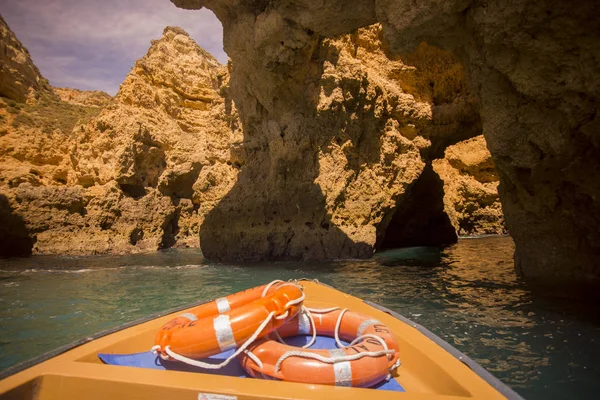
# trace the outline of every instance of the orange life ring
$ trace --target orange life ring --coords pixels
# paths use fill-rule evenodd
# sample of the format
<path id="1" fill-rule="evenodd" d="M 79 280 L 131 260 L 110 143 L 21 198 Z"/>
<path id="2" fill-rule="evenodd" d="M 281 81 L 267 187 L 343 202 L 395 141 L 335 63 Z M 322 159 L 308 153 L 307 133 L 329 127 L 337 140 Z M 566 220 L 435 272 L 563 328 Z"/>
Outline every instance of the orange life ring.
<path id="1" fill-rule="evenodd" d="M 313 321 L 318 335 L 335 337 L 338 331 L 340 338 L 352 344 L 348 346 L 329 350 L 304 349 L 287 345 L 274 340 L 262 339 L 249 346 L 241 356 L 241 363 L 248 374 L 254 377 L 267 377 L 296 382 L 342 386 L 367 387 L 375 385 L 388 377 L 392 369 L 399 365 L 398 354 L 398 346 L 389 328 L 380 322 L 366 315 L 346 310 L 335 309 L 330 311 L 317 313 Z M 277 330 L 281 337 L 288 337 L 303 334 L 313 334 L 313 329 L 304 311 L 291 321 Z M 351 343 L 358 338 L 358 343 Z M 339 362 L 333 362 L 337 358 Z"/>
<path id="2" fill-rule="evenodd" d="M 242 291 L 197 307 L 190 312 L 179 316 L 168 322 L 160 329 L 156 337 L 153 351 L 160 353 L 163 358 L 167 358 L 167 346 L 173 352 L 185 357 L 196 359 L 211 356 L 241 345 L 254 335 L 258 329 L 273 312 L 274 316 L 258 335 L 260 339 L 296 316 L 302 306 L 304 295 L 301 288 L 297 285 L 276 281 L 270 284 Z"/>
<path id="3" fill-rule="evenodd" d="M 184 314 L 179 315 L 162 326 L 156 338 L 156 342 L 159 342 L 162 331 L 180 328 L 192 321 L 224 313 L 229 311 L 233 308 L 236 308 L 249 303 L 262 297 L 264 291 L 268 285 L 263 285 L 244 290 L 230 295 L 226 297 L 218 298 L 210 302 L 198 306 L 189 310 Z M 279 282 L 266 289 L 271 292 Z"/>

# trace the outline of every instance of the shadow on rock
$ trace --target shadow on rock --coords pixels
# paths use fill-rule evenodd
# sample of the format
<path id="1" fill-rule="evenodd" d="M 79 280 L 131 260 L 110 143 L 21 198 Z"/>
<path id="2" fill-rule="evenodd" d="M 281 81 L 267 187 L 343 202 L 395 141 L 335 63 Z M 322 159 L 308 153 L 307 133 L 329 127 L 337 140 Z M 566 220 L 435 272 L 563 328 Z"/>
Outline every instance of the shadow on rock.
<path id="1" fill-rule="evenodd" d="M 32 238 L 29 236 L 29 232 L 22 217 L 13 213 L 6 196 L 0 194 L 0 220 L 2 223 L 0 226 L 0 257 L 24 256 L 28 256 L 32 254 L 33 242 Z"/>
<path id="2" fill-rule="evenodd" d="M 443 183 L 439 177 L 433 170 L 429 163 L 421 175 L 413 185 L 408 195 L 398 202 L 397 209 L 385 231 L 381 245 L 382 249 L 395 248 L 409 246 L 434 246 L 442 244 L 452 244 L 457 242 L 458 237 L 444 208 L 443 195 L 444 197 Z"/>
<path id="3" fill-rule="evenodd" d="M 200 229 L 200 245 L 206 258 L 222 260 L 250 260 L 367 258 L 371 256 L 387 234 L 399 236 L 398 245 L 414 245 L 452 243 L 456 241 L 456 233 L 443 209 L 443 184 L 431 169 L 431 157 L 443 150 L 431 147 L 430 139 L 449 144 L 462 138 L 453 134 L 464 125 L 479 125 L 479 118 L 471 118 L 469 106 L 456 110 L 449 105 L 430 111 L 433 97 L 420 101 L 400 88 L 398 81 L 414 70 L 397 61 L 387 59 L 381 48 L 381 27 L 374 26 L 353 34 L 330 39 L 320 37 L 288 21 L 275 11 L 265 11 L 264 18 L 238 18 L 225 25 L 225 38 L 236 32 L 261 31 L 252 43 L 226 40 L 227 51 L 232 60 L 231 90 L 240 113 L 244 135 L 243 147 L 245 161 L 234 187 L 207 215 Z M 394 229 L 385 231 L 396 209 L 400 211 Z M 427 79 L 412 76 L 417 89 L 426 79 L 428 87 L 437 87 Z M 280 41 L 281 37 L 294 37 L 293 42 Z M 466 121 L 449 123 L 458 115 Z M 408 217 L 417 222 L 409 224 L 404 223 Z M 423 232 L 423 221 L 431 226 Z M 439 80 L 445 75 L 430 73 Z M 462 75 L 456 74 L 455 81 L 461 82 Z M 478 128 L 462 134 L 469 136 Z"/>
<path id="4" fill-rule="evenodd" d="M 269 180 L 258 168 L 244 168 L 239 175 L 237 184 L 207 216 L 200 230 L 200 242 L 203 254 L 208 259 L 235 261 L 280 260 L 317 260 L 343 258 L 366 258 L 372 255 L 372 247 L 365 243 L 355 243 L 341 230 L 330 223 L 330 218 L 325 209 L 325 200 L 318 185 L 313 184 L 308 181 L 304 184 L 286 185 L 286 181 L 271 181 L 272 187 L 265 192 L 264 187 L 257 190 L 258 183 Z"/>

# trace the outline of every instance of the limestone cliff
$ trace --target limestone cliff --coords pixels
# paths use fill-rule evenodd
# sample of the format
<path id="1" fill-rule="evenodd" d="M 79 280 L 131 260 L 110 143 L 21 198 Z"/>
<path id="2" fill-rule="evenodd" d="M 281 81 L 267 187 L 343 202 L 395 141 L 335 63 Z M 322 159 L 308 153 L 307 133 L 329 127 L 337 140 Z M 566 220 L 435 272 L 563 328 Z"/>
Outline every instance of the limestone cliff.
<path id="1" fill-rule="evenodd" d="M 302 35 L 292 44 L 299 53 L 271 51 L 283 46 L 266 32 L 253 43 L 240 42 L 236 51 L 245 52 L 245 46 L 265 46 L 265 52 L 242 66 L 223 67 L 179 28 L 167 27 L 161 39 L 153 42 L 146 56 L 136 62 L 114 99 L 103 93 L 63 88 L 41 97 L 33 106 L 3 100 L 3 135 L 0 139 L 0 190 L 5 200 L 0 211 L 14 225 L 12 241 L 33 252 L 78 254 L 149 251 L 172 246 L 201 246 L 207 257 L 223 259 L 323 259 L 370 256 L 376 248 L 401 245 L 452 243 L 460 232 L 464 234 L 480 233 L 481 222 L 490 215 L 471 206 L 485 203 L 492 192 L 462 190 L 465 172 L 455 165 L 434 171 L 432 167 L 448 146 L 481 134 L 476 101 L 465 86 L 464 70 L 451 54 L 422 43 L 415 52 L 400 58 L 387 54 L 381 43 L 381 27 L 376 25 L 330 39 Z M 229 91 L 242 95 L 244 135 Z M 283 22 L 276 19 L 258 22 L 277 32 Z M 275 79 L 284 69 L 295 80 Z M 231 90 L 228 77 L 233 67 Z"/>
<path id="2" fill-rule="evenodd" d="M 38 248 L 44 241 L 37 242 L 39 233 L 54 231 L 55 240 L 51 245 L 54 253 L 63 250 L 68 253 L 78 245 L 71 242 L 71 232 L 63 230 L 72 218 L 71 213 L 81 213 L 85 211 L 81 206 L 84 201 L 78 188 L 65 187 L 69 173 L 72 169 L 71 146 L 76 137 L 72 130 L 77 126 L 96 116 L 101 111 L 101 107 L 77 105 L 61 101 L 54 94 L 41 91 L 37 93 L 38 98 L 31 104 L 19 103 L 11 99 L 0 98 L 0 204 L 3 226 L 0 230 L 0 255 L 25 255 L 35 251 L 45 251 L 46 247 Z"/>
<path id="3" fill-rule="evenodd" d="M 0 57 L 4 57 L 0 66 L 0 209 L 2 224 L 0 231 L 0 255 L 26 255 L 32 252 L 36 238 L 36 232 L 51 230 L 64 224 L 60 219 L 62 210 L 74 209 L 73 192 L 64 189 L 71 166 L 70 147 L 75 137 L 73 130 L 75 126 L 85 122 L 100 112 L 100 106 L 67 103 L 60 100 L 48 83 L 41 75 L 29 57 L 28 53 L 0 18 Z M 64 248 L 69 247 L 68 236 L 57 236 L 56 244 Z M 44 209 L 39 207 L 34 197 L 47 204 L 54 204 Z"/>
<path id="4" fill-rule="evenodd" d="M 423 39 L 457 53 L 469 71 L 472 86 L 480 97 L 485 136 L 500 177 L 500 193 L 507 226 L 516 243 L 515 260 L 518 271 L 532 278 L 554 278 L 563 281 L 600 281 L 600 228 L 600 154 L 598 104 L 600 92 L 599 66 L 600 52 L 600 21 L 596 18 L 597 6 L 594 2 L 526 1 L 499 2 L 449 1 L 442 8 L 435 1 L 423 1 L 416 8 L 402 0 L 388 0 L 377 3 L 377 16 L 383 23 L 387 38 L 394 49 L 404 51 Z"/>
<path id="5" fill-rule="evenodd" d="M 244 162 L 242 155 L 230 150 L 236 141 L 236 111 L 227 95 L 228 76 L 227 67 L 221 65 L 178 28 L 167 27 L 161 40 L 154 41 L 147 55 L 138 61 L 122 85 L 116 97 L 103 109 L 110 96 L 100 92 L 84 92 L 71 89 L 55 89 L 61 99 L 44 97 L 34 106 L 3 100 L 0 145 L 0 187 L 2 211 L 18 228 L 9 240 L 30 245 L 28 252 L 78 254 L 148 251 L 171 246 L 198 246 L 198 230 L 204 214 L 226 193 L 235 180 L 237 168 Z"/>
<path id="6" fill-rule="evenodd" d="M 597 133 L 600 127 L 597 109 L 599 94 L 600 24 L 595 3 L 586 1 L 569 2 L 545 0 L 534 2 L 519 0 L 509 2 L 462 0 L 445 1 L 363 0 L 349 2 L 340 0 L 287 0 L 268 2 L 233 0 L 171 0 L 178 6 L 191 9 L 209 7 L 223 23 L 225 47 L 235 66 L 232 78 L 233 94 L 251 138 L 259 128 L 266 133 L 269 120 L 288 127 L 294 98 L 303 99 L 313 92 L 315 79 L 311 79 L 312 57 L 319 39 L 347 33 L 380 21 L 391 50 L 400 53 L 412 51 L 423 40 L 457 54 L 468 72 L 469 85 L 479 99 L 484 134 L 500 177 L 500 193 L 507 225 L 516 243 L 515 258 L 518 270 L 530 277 L 554 277 L 559 279 L 600 281 L 600 202 L 600 144 Z M 314 116 L 299 112 L 297 119 Z M 287 162 L 279 168 L 285 171 Z"/>
<path id="7" fill-rule="evenodd" d="M 10 99 L 0 98 L 0 185 L 9 188 L 15 188 L 22 183 L 29 183 L 35 186 L 65 184 L 71 166 L 70 146 L 75 137 L 73 130 L 75 126 L 88 120 L 99 113 L 101 109 L 97 107 L 75 105 L 58 100 L 55 96 L 42 93 L 40 97 L 34 104 L 18 103 Z"/>
<path id="8" fill-rule="evenodd" d="M 20 103 L 24 103 L 28 100 L 31 102 L 42 93 L 52 95 L 52 90 L 48 82 L 42 75 L 31 59 L 28 51 L 21 43 L 10 29 L 2 17 L 0 15 L 0 96 L 16 101 Z"/>
<path id="9" fill-rule="evenodd" d="M 99 113 L 100 108 L 93 105 L 73 104 L 61 101 L 47 81 L 41 74 L 31 59 L 27 50 L 18 40 L 0 16 L 0 19 L 0 92 L 0 187 L 3 191 L 15 188 L 22 183 L 28 183 L 36 186 L 66 183 L 67 172 L 70 168 L 69 145 L 74 138 L 72 131 L 77 124 L 85 122 Z M 95 95 L 110 98 L 109 94 Z"/>
<path id="10" fill-rule="evenodd" d="M 463 70 L 449 54 L 424 45 L 414 57 L 429 60 L 443 60 L 438 71 L 430 73 L 387 56 L 381 46 L 379 25 L 363 29 L 351 34 L 329 39 L 324 39 L 290 25 L 277 13 L 268 13 L 256 18 L 240 18 L 230 28 L 235 32 L 256 32 L 242 41 L 226 36 L 225 47 L 233 61 L 231 89 L 240 110 L 244 133 L 243 147 L 247 162 L 240 172 L 236 185 L 208 215 L 201 228 L 201 245 L 204 254 L 210 258 L 246 260 L 261 259 L 324 259 L 371 256 L 377 247 L 384 245 L 386 230 L 400 202 L 411 198 L 412 187 L 436 155 L 441 155 L 445 146 L 481 133 L 478 115 L 472 118 L 473 100 L 464 86 Z M 425 227 L 417 220 L 412 226 L 425 234 L 435 230 L 445 232 L 444 243 L 456 241 L 456 234 L 446 216 Z M 443 215 L 442 194 L 432 202 Z M 407 208 L 406 219 L 412 218 L 413 213 Z M 396 227 L 403 227 L 402 221 L 397 221 Z"/>
<path id="11" fill-rule="evenodd" d="M 72 149 L 73 169 L 67 182 L 72 185 L 80 185 L 94 192 L 99 214 L 89 222 L 92 235 L 106 234 L 102 251 L 134 251 L 176 246 L 198 246 L 199 226 L 204 216 L 227 191 L 235 181 L 240 162 L 230 150 L 238 135 L 235 109 L 227 96 L 228 71 L 209 54 L 202 49 L 181 29 L 169 26 L 160 40 L 153 42 L 146 56 L 137 61 L 130 73 L 122 84 L 114 102 L 95 119 L 79 129 L 77 140 Z M 102 201 L 110 192 L 113 200 Z M 81 229 L 84 236 L 89 229 Z"/>

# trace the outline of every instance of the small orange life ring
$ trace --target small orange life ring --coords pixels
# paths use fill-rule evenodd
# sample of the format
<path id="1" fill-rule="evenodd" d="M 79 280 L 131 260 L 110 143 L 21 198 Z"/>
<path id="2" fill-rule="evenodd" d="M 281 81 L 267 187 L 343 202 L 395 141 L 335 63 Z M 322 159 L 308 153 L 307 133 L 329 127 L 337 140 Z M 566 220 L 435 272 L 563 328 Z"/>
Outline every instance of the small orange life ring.
<path id="1" fill-rule="evenodd" d="M 244 344 L 248 339 L 254 335 L 259 338 L 265 336 L 296 316 L 302 306 L 304 295 L 301 288 L 297 285 L 274 280 L 271 284 L 261 286 L 234 294 L 197 307 L 190 312 L 179 316 L 165 324 L 157 334 L 153 351 L 160 353 L 165 359 L 170 351 L 180 356 L 196 359 L 208 357 Z M 256 332 L 268 318 L 272 318 L 260 332 Z"/>
<path id="2" fill-rule="evenodd" d="M 398 346 L 389 328 L 381 322 L 366 315 L 342 309 L 337 308 L 328 310 L 311 310 L 315 318 L 309 323 L 308 314 L 303 312 L 276 331 L 282 338 L 303 334 L 313 334 L 313 323 L 318 335 L 340 338 L 351 343 L 347 346 L 329 350 L 304 349 L 287 345 L 274 340 L 262 339 L 249 346 L 241 356 L 241 363 L 248 374 L 254 377 L 267 377 L 296 382 L 343 386 L 370 387 L 389 377 L 390 371 L 399 365 Z"/>

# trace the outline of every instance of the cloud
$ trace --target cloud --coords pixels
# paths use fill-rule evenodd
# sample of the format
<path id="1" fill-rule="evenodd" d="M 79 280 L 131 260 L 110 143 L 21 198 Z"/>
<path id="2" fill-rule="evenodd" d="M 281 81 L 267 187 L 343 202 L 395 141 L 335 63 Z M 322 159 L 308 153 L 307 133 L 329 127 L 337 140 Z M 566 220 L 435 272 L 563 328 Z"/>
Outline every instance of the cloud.
<path id="1" fill-rule="evenodd" d="M 19 39 L 29 50 L 34 62 L 53 86 L 103 90 L 114 95 L 135 61 L 147 52 L 151 40 L 161 38 L 164 27 L 168 25 L 180 26 L 202 47 L 211 53 L 223 64 L 228 60 L 223 50 L 221 24 L 210 10 L 182 10 L 177 8 L 168 0 L 1 0 L 0 12 Z"/>

